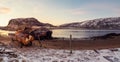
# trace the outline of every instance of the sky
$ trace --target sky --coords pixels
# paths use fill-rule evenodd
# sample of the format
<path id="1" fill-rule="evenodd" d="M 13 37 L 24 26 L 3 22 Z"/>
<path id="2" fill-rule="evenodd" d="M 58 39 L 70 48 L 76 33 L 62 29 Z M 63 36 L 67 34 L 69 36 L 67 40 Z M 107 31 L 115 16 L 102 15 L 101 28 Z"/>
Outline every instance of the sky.
<path id="1" fill-rule="evenodd" d="M 54 25 L 59 25 L 67 23 L 78 22 L 99 18 L 115 17 L 119 17 L 120 15 L 120 0 L 0 0 L 0 26 L 5 26 L 7 25 L 9 20 L 11 19 L 18 18 L 24 18 L 33 17 L 37 19 L 41 22 L 48 23 L 50 23 Z"/>

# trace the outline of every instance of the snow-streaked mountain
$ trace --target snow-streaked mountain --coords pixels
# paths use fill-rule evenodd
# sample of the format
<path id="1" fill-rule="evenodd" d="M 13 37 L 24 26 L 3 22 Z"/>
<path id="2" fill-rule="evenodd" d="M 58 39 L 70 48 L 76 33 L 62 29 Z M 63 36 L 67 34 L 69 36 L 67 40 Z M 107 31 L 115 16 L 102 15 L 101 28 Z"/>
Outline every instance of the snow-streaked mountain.
<path id="1" fill-rule="evenodd" d="M 14 18 L 16 19 L 11 19 L 8 24 L 7 27 L 11 30 L 15 30 L 21 27 L 23 28 L 23 26 L 32 26 L 30 27 L 34 26 L 38 26 L 41 27 L 39 26 L 46 27 L 55 27 L 51 24 L 47 23 L 43 23 L 38 20 L 35 18 Z"/>
<path id="2" fill-rule="evenodd" d="M 110 18 L 101 18 L 92 20 L 88 20 L 81 22 L 71 23 L 60 25 L 60 27 L 68 27 L 81 28 L 95 29 L 120 29 L 120 17 L 112 17 Z"/>

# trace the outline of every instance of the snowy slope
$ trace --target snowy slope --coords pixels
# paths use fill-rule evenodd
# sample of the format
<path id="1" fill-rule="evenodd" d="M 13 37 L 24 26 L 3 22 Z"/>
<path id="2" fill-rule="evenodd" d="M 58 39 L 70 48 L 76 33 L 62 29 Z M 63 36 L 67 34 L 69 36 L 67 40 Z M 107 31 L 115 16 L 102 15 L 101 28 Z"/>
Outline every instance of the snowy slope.
<path id="1" fill-rule="evenodd" d="M 102 18 L 91 20 L 89 20 L 81 22 L 72 23 L 60 25 L 60 27 L 73 27 L 86 28 L 99 29 L 120 29 L 120 17 L 113 17 L 111 18 Z"/>

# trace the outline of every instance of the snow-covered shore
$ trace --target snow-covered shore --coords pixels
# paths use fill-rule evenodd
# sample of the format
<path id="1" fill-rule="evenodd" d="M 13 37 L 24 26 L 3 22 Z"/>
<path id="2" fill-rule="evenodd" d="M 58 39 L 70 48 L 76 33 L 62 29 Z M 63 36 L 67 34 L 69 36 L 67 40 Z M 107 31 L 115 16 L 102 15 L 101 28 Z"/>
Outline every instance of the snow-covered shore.
<path id="1" fill-rule="evenodd" d="M 33 48 L 35 49 L 31 48 L 24 48 L 17 50 L 18 49 L 14 49 L 12 50 L 16 50 L 17 53 L 20 54 L 30 60 L 30 62 L 120 62 L 120 48 L 109 49 L 97 50 L 73 50 L 73 53 L 72 54 L 68 53 L 70 52 L 69 50 L 65 50 L 51 49 L 45 49 Z"/>
<path id="2" fill-rule="evenodd" d="M 120 62 L 120 48 L 109 49 L 95 50 L 73 50 L 72 54 L 71 55 L 69 50 L 50 49 L 47 49 L 35 47 L 28 47 L 24 48 L 11 48 L 4 51 L 12 52 L 10 51 L 14 52 L 12 54 L 10 53 L 0 53 L 0 62 L 10 62 L 8 61 L 17 62 Z M 0 50 L 2 51 L 2 47 Z"/>
<path id="3" fill-rule="evenodd" d="M 0 62 L 29 62 L 28 58 L 25 57 L 19 54 L 18 54 L 13 50 L 7 48 L 7 49 L 3 47 L 0 46 Z"/>

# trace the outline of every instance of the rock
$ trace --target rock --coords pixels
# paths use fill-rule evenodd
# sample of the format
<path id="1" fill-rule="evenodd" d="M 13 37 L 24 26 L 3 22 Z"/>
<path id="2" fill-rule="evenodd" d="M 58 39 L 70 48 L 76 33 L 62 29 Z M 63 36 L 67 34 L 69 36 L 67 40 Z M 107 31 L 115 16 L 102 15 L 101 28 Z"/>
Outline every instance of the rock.
<path id="1" fill-rule="evenodd" d="M 101 36 L 92 37 L 90 38 L 95 40 L 100 39 L 106 39 L 111 38 L 111 39 L 115 37 L 116 36 L 120 36 L 120 34 L 114 33 L 108 33 L 108 34 Z"/>
<path id="2" fill-rule="evenodd" d="M 120 62 L 119 58 L 118 58 L 111 56 L 103 56 L 105 59 L 111 62 Z"/>
<path id="3" fill-rule="evenodd" d="M 3 62 L 3 58 L 1 56 L 0 58 L 0 62 Z"/>
<path id="4" fill-rule="evenodd" d="M 33 36 L 34 36 L 35 40 L 39 40 L 50 39 L 52 38 L 52 31 L 46 28 L 39 28 L 41 29 L 36 29 L 31 32 L 30 34 Z"/>
<path id="5" fill-rule="evenodd" d="M 4 52 L 5 50 L 5 48 L 0 48 L 0 52 Z"/>
<path id="6" fill-rule="evenodd" d="M 13 59 L 8 62 L 19 62 L 19 60 L 17 59 Z"/>
<path id="7" fill-rule="evenodd" d="M 27 62 L 24 58 L 22 61 L 23 62 Z"/>
<path id="8" fill-rule="evenodd" d="M 110 49 L 112 52 L 116 51 L 120 51 L 116 48 L 112 48 Z"/>
<path id="9" fill-rule="evenodd" d="M 14 51 L 9 49 L 5 49 L 5 52 L 13 53 Z"/>
<path id="10" fill-rule="evenodd" d="M 16 54 L 10 54 L 9 53 L 10 57 L 17 58 L 19 56 Z"/>
<path id="11" fill-rule="evenodd" d="M 59 62 L 55 60 L 56 61 L 51 61 L 54 62 Z"/>

